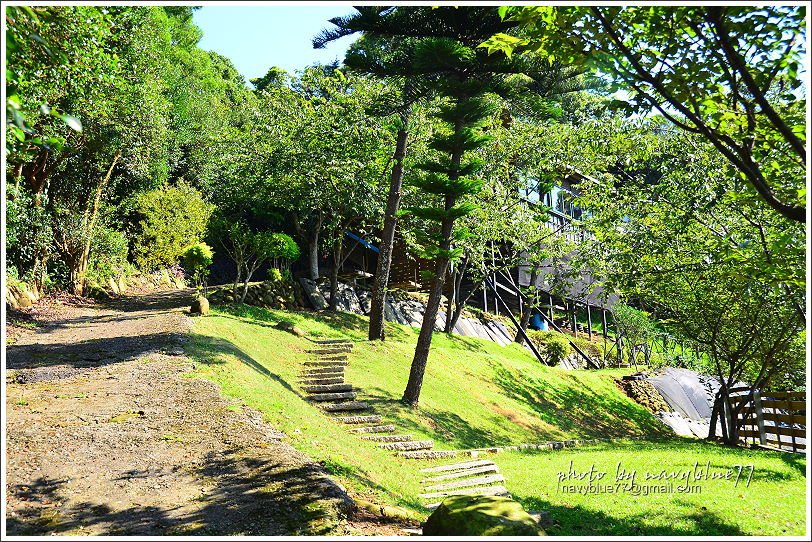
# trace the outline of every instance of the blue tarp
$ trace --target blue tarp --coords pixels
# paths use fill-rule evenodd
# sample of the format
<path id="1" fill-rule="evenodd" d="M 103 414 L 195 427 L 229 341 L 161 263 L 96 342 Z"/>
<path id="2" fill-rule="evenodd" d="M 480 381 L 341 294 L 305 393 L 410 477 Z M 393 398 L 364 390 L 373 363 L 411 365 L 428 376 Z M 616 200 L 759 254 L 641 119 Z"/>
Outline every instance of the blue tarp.
<path id="1" fill-rule="evenodd" d="M 357 241 L 365 247 L 377 253 L 379 252 L 379 249 L 370 243 L 359 236 L 349 231 L 345 231 L 345 234 L 353 240 Z"/>

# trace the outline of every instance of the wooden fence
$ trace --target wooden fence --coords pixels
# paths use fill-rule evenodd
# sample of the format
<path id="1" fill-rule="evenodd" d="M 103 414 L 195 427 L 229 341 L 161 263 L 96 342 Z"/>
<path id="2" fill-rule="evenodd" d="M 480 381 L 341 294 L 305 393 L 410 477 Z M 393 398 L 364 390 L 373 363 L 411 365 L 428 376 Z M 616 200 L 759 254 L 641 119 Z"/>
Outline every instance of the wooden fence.
<path id="1" fill-rule="evenodd" d="M 735 404 L 746 403 L 738 415 L 743 424 L 739 432 L 740 437 L 751 442 L 795 452 L 804 452 L 806 448 L 806 392 L 771 392 L 754 390 L 751 397 L 748 389 L 737 388 L 731 391 L 731 402 Z"/>

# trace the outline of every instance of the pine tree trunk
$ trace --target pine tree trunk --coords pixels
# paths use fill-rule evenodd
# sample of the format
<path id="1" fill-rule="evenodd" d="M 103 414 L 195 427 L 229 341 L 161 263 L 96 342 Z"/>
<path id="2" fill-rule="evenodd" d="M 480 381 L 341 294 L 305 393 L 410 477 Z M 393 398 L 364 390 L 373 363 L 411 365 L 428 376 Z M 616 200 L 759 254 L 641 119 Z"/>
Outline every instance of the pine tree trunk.
<path id="1" fill-rule="evenodd" d="M 390 177 L 390 184 L 383 230 L 380 244 L 375 278 L 371 294 L 371 303 L 368 340 L 385 340 L 384 319 L 384 307 L 391 266 L 394 237 L 397 221 L 397 213 L 400 204 L 402 183 L 404 170 L 403 166 L 407 145 L 407 132 L 404 127 L 398 131 L 393 165 Z"/>
<path id="2" fill-rule="evenodd" d="M 449 290 L 449 295 L 447 301 L 446 313 L 445 332 L 449 336 L 453 334 L 454 318 L 454 305 L 456 302 L 456 287 L 457 271 L 455 267 L 454 269 L 450 271 L 451 286 Z"/>

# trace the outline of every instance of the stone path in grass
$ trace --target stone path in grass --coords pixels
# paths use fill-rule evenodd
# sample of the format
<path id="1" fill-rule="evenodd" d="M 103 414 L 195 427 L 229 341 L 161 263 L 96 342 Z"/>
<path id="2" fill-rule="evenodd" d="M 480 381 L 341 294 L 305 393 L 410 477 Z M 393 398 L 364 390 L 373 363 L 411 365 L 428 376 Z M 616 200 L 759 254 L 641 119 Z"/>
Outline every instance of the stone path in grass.
<path id="1" fill-rule="evenodd" d="M 352 342 L 340 339 L 326 340 L 311 340 L 316 346 L 308 351 L 315 359 L 305 362 L 300 375 L 300 385 L 308 400 L 315 403 L 336 422 L 347 426 L 349 432 L 358 435 L 360 439 L 375 443 L 379 448 L 394 451 L 396 456 L 408 459 L 434 459 L 457 456 L 460 452 L 455 450 L 434 450 L 434 440 L 418 440 L 409 434 L 398 434 L 396 426 L 385 422 L 381 416 L 375 414 L 368 403 L 358 400 L 358 390 L 345 381 L 345 372 L 353 346 Z M 434 473 L 421 482 L 424 487 L 420 497 L 427 500 L 436 500 L 451 495 L 509 495 L 505 487 L 499 484 L 505 481 L 494 462 L 484 460 L 420 469 L 425 473 Z M 429 502 L 426 507 L 433 510 L 440 502 Z"/>

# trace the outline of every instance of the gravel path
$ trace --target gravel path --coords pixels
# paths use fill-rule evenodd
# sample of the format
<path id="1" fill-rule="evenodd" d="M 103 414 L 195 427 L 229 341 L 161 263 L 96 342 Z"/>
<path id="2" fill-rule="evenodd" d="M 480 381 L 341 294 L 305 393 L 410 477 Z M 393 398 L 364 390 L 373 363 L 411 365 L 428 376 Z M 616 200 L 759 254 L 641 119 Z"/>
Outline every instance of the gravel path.
<path id="1" fill-rule="evenodd" d="M 212 382 L 186 376 L 194 364 L 182 354 L 191 319 L 184 315 L 193 291 L 185 290 L 123 298 L 99 307 L 60 306 L 44 327 L 21 335 L 16 344 L 7 347 L 7 479 L 7 534 L 14 535 L 74 534 L 81 535 L 238 535 L 389 534 L 389 527 L 356 515 L 344 516 L 352 505 L 345 491 L 316 464 L 281 440 L 283 435 L 264 422 L 257 412 L 226 402 Z"/>

